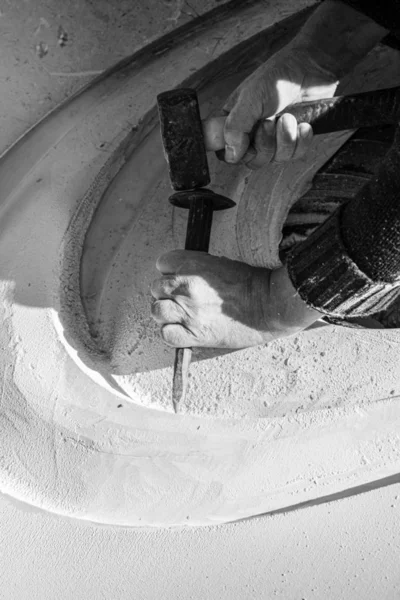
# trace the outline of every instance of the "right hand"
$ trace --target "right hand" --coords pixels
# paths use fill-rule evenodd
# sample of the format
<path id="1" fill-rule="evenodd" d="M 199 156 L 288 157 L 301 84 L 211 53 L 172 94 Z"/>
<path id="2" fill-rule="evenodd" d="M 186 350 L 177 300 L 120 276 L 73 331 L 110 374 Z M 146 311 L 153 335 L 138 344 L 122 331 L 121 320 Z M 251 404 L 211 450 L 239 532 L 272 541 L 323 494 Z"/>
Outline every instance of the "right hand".
<path id="1" fill-rule="evenodd" d="M 160 326 L 162 339 L 169 345 L 179 347 L 205 347 L 238 349 L 268 343 L 274 339 L 289 336 L 308 327 L 321 317 L 321 313 L 308 306 L 295 290 L 285 266 L 273 271 L 202 252 L 182 250 L 175 250 L 162 255 L 156 263 L 161 276 L 153 282 L 151 292 L 155 300 L 152 306 L 152 316 Z"/>
<path id="2" fill-rule="evenodd" d="M 290 104 L 330 97 L 334 95 L 338 83 L 333 74 L 319 66 L 311 51 L 290 44 L 274 55 L 247 78 L 240 85 L 230 96 L 223 108 L 227 116 L 210 118 L 203 122 L 204 133 L 207 150 L 218 150 L 225 149 L 225 162 L 236 164 L 241 161 L 251 168 L 258 168 L 273 161 L 282 162 L 299 158 L 307 152 L 312 140 L 312 127 L 306 123 L 298 123 L 293 115 L 285 114 L 275 123 L 274 116 Z M 249 139 L 256 122 L 267 119 L 257 130 L 257 134 L 254 140 Z"/>

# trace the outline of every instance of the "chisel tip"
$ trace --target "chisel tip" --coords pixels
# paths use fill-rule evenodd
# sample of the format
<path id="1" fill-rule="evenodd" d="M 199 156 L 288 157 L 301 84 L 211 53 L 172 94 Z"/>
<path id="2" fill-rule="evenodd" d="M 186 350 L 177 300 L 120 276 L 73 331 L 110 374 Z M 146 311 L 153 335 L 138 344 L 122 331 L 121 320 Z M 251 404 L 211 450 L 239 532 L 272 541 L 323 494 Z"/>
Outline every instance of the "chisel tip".
<path id="1" fill-rule="evenodd" d="M 189 369 L 192 353 L 192 348 L 177 348 L 175 355 L 174 372 L 173 376 L 172 397 L 173 408 L 175 413 L 179 413 L 179 407 L 184 403 L 187 389 Z"/>

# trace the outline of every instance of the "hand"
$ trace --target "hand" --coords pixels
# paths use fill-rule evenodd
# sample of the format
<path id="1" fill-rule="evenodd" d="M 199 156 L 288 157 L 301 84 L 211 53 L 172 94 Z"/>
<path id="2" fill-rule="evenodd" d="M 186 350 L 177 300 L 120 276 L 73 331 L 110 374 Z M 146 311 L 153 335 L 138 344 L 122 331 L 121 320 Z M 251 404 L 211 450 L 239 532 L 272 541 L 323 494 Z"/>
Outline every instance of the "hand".
<path id="1" fill-rule="evenodd" d="M 296 293 L 284 268 L 273 271 L 250 266 L 244 263 L 195 251 L 176 250 L 165 254 L 158 259 L 157 267 L 163 276 L 153 282 L 151 292 L 155 300 L 152 306 L 152 316 L 161 327 L 161 334 L 164 341 L 171 346 L 182 347 L 242 348 L 266 343 L 276 338 L 293 334 L 307 327 L 320 318 L 321 314 L 307 306 Z"/>
<path id="2" fill-rule="evenodd" d="M 272 161 L 281 162 L 298 159 L 306 153 L 312 143 L 312 127 L 305 123 L 298 124 L 293 115 L 285 114 L 275 123 L 273 117 L 288 105 L 308 100 L 314 100 L 334 96 L 338 82 L 331 72 L 319 66 L 311 51 L 297 47 L 292 44 L 278 52 L 246 79 L 242 83 L 228 99 L 223 110 L 228 114 L 227 118 L 221 117 L 210 118 L 203 123 L 204 134 L 207 149 L 216 151 L 225 148 L 225 160 L 230 163 L 242 161 L 250 168 L 258 168 Z M 256 123 L 268 118 L 259 129 L 252 148 L 250 145 L 250 135 Z"/>

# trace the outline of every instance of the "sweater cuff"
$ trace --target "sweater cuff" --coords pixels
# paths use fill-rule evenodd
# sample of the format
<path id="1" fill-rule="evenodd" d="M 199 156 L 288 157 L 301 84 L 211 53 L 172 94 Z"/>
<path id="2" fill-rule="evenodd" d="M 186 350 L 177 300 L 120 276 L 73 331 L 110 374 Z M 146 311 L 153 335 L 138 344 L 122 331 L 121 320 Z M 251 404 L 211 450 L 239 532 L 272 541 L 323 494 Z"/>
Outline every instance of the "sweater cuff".
<path id="1" fill-rule="evenodd" d="M 287 266 L 290 279 L 301 298 L 311 307 L 322 313 L 335 317 L 353 317 L 370 315 L 386 309 L 399 293 L 400 283 L 375 282 L 362 272 L 348 255 L 341 238 L 340 229 L 341 207 L 304 241 L 294 247 L 287 257 Z"/>

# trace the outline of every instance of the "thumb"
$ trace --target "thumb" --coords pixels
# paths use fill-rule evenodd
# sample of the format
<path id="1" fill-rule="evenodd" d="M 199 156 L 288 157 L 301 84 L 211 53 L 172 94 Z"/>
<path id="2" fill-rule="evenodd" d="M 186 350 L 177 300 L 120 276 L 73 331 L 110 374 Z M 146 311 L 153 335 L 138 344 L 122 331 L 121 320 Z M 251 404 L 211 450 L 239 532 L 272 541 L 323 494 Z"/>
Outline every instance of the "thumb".
<path id="1" fill-rule="evenodd" d="M 228 162 L 237 163 L 243 158 L 249 148 L 250 140 L 255 126 L 261 118 L 270 117 L 275 114 L 274 95 L 267 93 L 263 86 L 250 84 L 238 89 L 236 93 L 229 98 L 223 109 L 228 113 L 224 128 L 225 148 L 225 160 Z"/>
<path id="2" fill-rule="evenodd" d="M 225 161 L 231 163 L 238 163 L 246 153 L 250 142 L 250 133 L 257 120 L 257 116 L 247 109 L 246 104 L 238 101 L 227 116 L 224 127 L 225 151 Z"/>
<path id="3" fill-rule="evenodd" d="M 192 347 L 198 346 L 200 344 L 196 338 L 184 325 L 180 324 L 173 323 L 164 325 L 161 329 L 161 336 L 164 342 L 169 345 L 175 347 L 181 348 Z"/>

